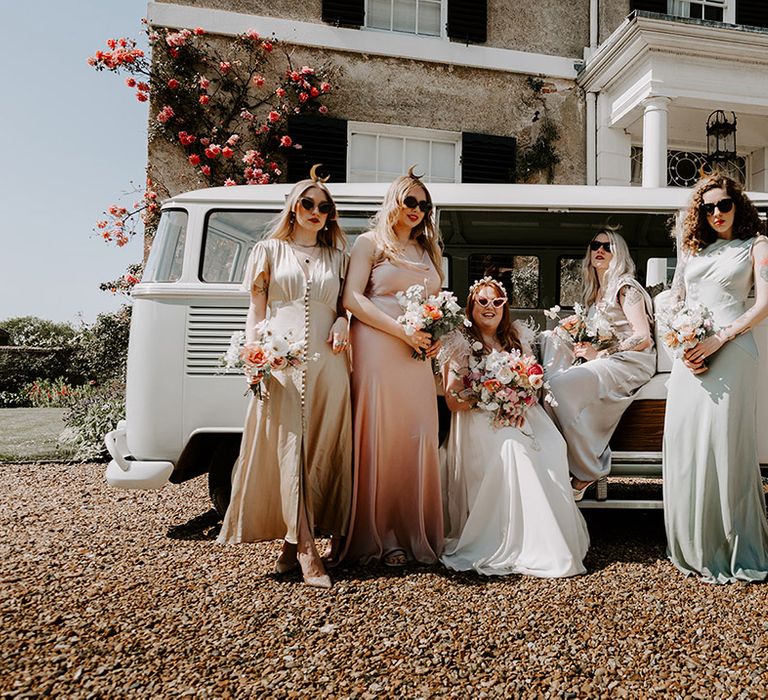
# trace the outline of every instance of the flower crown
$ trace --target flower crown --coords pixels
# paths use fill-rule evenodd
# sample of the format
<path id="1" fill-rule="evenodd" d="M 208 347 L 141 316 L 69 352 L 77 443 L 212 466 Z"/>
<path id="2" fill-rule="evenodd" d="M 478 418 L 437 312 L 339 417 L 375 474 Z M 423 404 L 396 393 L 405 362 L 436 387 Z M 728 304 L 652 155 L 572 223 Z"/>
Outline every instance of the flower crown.
<path id="1" fill-rule="evenodd" d="M 490 276 L 486 276 L 481 279 L 476 281 L 470 286 L 469 291 L 469 295 L 472 296 L 474 295 L 476 289 L 487 286 L 492 284 L 497 286 L 503 292 L 504 296 L 508 296 L 506 290 L 503 284 L 499 281 Z"/>

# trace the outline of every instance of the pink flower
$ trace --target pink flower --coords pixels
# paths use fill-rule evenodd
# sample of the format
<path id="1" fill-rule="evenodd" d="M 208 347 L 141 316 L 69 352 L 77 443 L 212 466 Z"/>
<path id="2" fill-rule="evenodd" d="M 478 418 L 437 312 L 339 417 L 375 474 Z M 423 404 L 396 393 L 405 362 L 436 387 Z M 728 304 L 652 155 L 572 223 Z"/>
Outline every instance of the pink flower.
<path id="1" fill-rule="evenodd" d="M 198 81 L 200 88 L 205 90 L 206 89 L 210 86 L 210 80 L 203 76 L 200 76 Z"/>
<path id="2" fill-rule="evenodd" d="M 241 137 L 237 134 L 232 134 L 226 142 L 228 146 L 232 146 L 236 145 L 239 141 Z"/>
<path id="3" fill-rule="evenodd" d="M 321 105 L 318 110 L 320 114 L 327 114 L 328 112 L 329 111 L 327 106 L 323 105 Z"/>
<path id="4" fill-rule="evenodd" d="M 207 165 L 203 165 L 200 169 L 203 175 L 208 176 L 210 176 L 211 172 L 211 168 Z"/>
<path id="5" fill-rule="evenodd" d="M 200 143 L 204 146 L 208 146 L 210 143 L 210 139 L 206 137 L 200 139 Z"/>
<path id="6" fill-rule="evenodd" d="M 260 75 L 257 75 L 253 77 L 252 81 L 255 86 L 260 87 L 264 85 L 265 81 L 264 77 Z"/>
<path id="7" fill-rule="evenodd" d="M 156 118 L 159 123 L 165 123 L 169 121 L 174 115 L 174 110 L 170 106 L 166 105 L 162 109 L 158 114 Z"/>
<path id="8" fill-rule="evenodd" d="M 201 95 L 198 100 L 200 104 L 204 106 L 208 104 L 210 101 L 210 97 L 207 95 Z"/>
<path id="9" fill-rule="evenodd" d="M 299 99 L 302 103 L 307 101 L 309 99 L 309 95 L 305 92 L 301 92 L 299 95 Z"/>
<path id="10" fill-rule="evenodd" d="M 286 135 L 282 137 L 280 141 L 280 145 L 287 148 L 292 146 L 293 142 L 290 136 Z"/>
<path id="11" fill-rule="evenodd" d="M 267 52 L 271 52 L 273 49 L 273 45 L 270 41 L 266 41 L 262 43 L 262 48 Z"/>
<path id="12" fill-rule="evenodd" d="M 316 87 L 312 86 L 310 89 L 310 96 L 313 97 L 317 97 L 320 93 L 320 92 Z"/>
<path id="13" fill-rule="evenodd" d="M 221 155 L 225 158 L 230 158 L 234 155 L 234 151 L 230 147 L 226 146 L 225 147 L 221 149 Z"/>
<path id="14" fill-rule="evenodd" d="M 179 49 L 174 47 L 169 49 L 169 54 L 174 58 L 178 58 L 179 54 Z"/>
<path id="15" fill-rule="evenodd" d="M 268 117 L 269 121 L 274 123 L 280 120 L 281 116 L 279 113 L 274 110 L 269 112 Z"/>
<path id="16" fill-rule="evenodd" d="M 167 84 L 169 89 L 173 90 L 178 88 L 180 84 L 178 80 L 172 78 L 170 79 L 169 79 Z"/>
<path id="17" fill-rule="evenodd" d="M 111 49 L 115 49 L 117 45 L 117 43 L 115 39 L 108 39 L 106 43 L 109 48 Z"/>
<path id="18" fill-rule="evenodd" d="M 128 284 L 133 285 L 139 283 L 139 279 L 133 275 L 129 273 L 124 274 L 124 279 Z"/>
<path id="19" fill-rule="evenodd" d="M 269 169 L 276 172 L 278 171 L 278 165 L 276 162 L 272 161 L 268 164 Z"/>
<path id="20" fill-rule="evenodd" d="M 134 78 L 130 77 L 125 79 L 125 84 L 130 88 L 134 88 L 136 85 L 136 81 Z"/>
<path id="21" fill-rule="evenodd" d="M 326 93 L 330 91 L 331 87 L 330 83 L 326 82 L 323 82 L 320 87 L 322 91 L 322 92 Z"/>
<path id="22" fill-rule="evenodd" d="M 227 178 L 224 183 L 224 186 L 235 186 L 237 183 L 233 180 L 231 178 Z"/>
<path id="23" fill-rule="evenodd" d="M 213 144 L 205 149 L 205 156 L 210 159 L 216 158 L 220 154 L 222 150 L 220 146 L 216 144 Z"/>
<path id="24" fill-rule="evenodd" d="M 89 57 L 87 60 L 88 65 L 93 66 L 95 66 L 97 63 L 97 59 L 94 57 Z"/>
<path id="25" fill-rule="evenodd" d="M 136 85 L 137 89 L 142 92 L 149 92 L 150 90 L 150 86 L 145 82 L 138 82 Z"/>
<path id="26" fill-rule="evenodd" d="M 240 115 L 241 118 L 247 121 L 251 121 L 254 119 L 254 115 L 246 109 L 242 109 Z"/>
<path id="27" fill-rule="evenodd" d="M 201 160 L 200 156 L 196 154 L 192 154 L 188 157 L 188 162 L 193 166 L 198 166 Z"/>
<path id="28" fill-rule="evenodd" d="M 299 73 L 297 71 L 293 71 L 289 73 L 289 76 L 292 81 L 297 82 L 299 81 L 301 77 Z"/>
<path id="29" fill-rule="evenodd" d="M 257 31 L 253 29 L 248 29 L 246 33 L 247 37 L 252 40 L 257 41 L 261 38 L 260 37 Z"/>
<path id="30" fill-rule="evenodd" d="M 149 99 L 148 98 L 147 94 L 142 92 L 137 92 L 136 95 L 137 100 L 141 102 L 145 102 Z"/>
<path id="31" fill-rule="evenodd" d="M 230 71 L 232 66 L 230 62 L 225 61 L 221 61 L 219 64 L 219 68 L 221 72 L 225 74 L 229 72 Z"/>
<path id="32" fill-rule="evenodd" d="M 201 27 L 195 27 L 193 31 L 194 35 L 199 36 L 204 35 L 205 33 L 204 29 Z"/>
<path id="33" fill-rule="evenodd" d="M 299 72 L 303 75 L 312 75 L 315 73 L 314 69 L 306 65 L 301 68 Z"/>
<path id="34" fill-rule="evenodd" d="M 286 92 L 282 87 L 278 87 L 276 91 L 277 96 L 281 97 L 285 97 L 286 96 Z"/>

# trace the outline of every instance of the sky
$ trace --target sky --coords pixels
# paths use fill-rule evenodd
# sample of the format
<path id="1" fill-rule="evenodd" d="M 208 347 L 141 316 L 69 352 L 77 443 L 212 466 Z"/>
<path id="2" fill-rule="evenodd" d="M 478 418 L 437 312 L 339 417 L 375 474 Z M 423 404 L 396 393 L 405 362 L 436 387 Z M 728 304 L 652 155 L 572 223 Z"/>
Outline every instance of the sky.
<path id="1" fill-rule="evenodd" d="M 96 50 L 105 48 L 106 39 L 124 36 L 144 40 L 140 19 L 146 14 L 147 0 L 23 0 L 0 0 L 0 255 L 0 319 L 30 315 L 57 321 L 93 323 L 98 313 L 116 310 L 126 299 L 99 290 L 99 284 L 123 275 L 128 265 L 142 258 L 140 234 L 122 249 L 102 241 L 94 232 L 95 223 L 112 202 L 129 206 L 139 197 L 126 194 L 145 179 L 147 106 L 137 102 L 123 78 L 107 72 L 98 73 L 85 62 Z"/>

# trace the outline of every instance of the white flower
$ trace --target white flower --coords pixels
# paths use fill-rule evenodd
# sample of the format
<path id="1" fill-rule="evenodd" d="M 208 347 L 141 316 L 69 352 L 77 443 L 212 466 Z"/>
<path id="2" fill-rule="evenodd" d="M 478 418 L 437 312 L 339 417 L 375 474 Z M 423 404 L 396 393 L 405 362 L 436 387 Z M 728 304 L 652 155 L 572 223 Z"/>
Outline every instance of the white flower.
<path id="1" fill-rule="evenodd" d="M 478 352 L 482 350 L 483 349 L 483 345 L 480 341 L 476 341 L 472 343 L 471 348 L 474 351 Z"/>
<path id="2" fill-rule="evenodd" d="M 497 369 L 496 375 L 496 379 L 503 384 L 508 384 L 513 380 L 514 374 L 511 369 L 507 366 L 502 366 Z"/>
<path id="3" fill-rule="evenodd" d="M 560 305 L 556 305 L 547 310 L 544 311 L 544 315 L 552 320 L 558 320 L 558 314 L 560 313 L 561 309 Z"/>

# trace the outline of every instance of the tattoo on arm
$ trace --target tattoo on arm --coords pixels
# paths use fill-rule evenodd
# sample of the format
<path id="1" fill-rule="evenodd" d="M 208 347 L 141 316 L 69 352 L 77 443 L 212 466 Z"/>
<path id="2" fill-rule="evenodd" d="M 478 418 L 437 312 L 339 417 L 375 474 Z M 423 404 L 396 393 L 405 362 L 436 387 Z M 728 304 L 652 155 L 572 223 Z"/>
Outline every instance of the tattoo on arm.
<path id="1" fill-rule="evenodd" d="M 641 293 L 636 288 L 631 286 L 626 286 L 623 291 L 623 299 L 629 306 L 634 306 L 642 302 L 643 298 Z"/>
<path id="2" fill-rule="evenodd" d="M 251 288 L 251 293 L 254 295 L 263 295 L 267 293 L 268 287 L 268 283 L 264 282 L 265 283 L 254 283 Z"/>
<path id="3" fill-rule="evenodd" d="M 608 356 L 619 352 L 629 351 L 633 350 L 647 340 L 647 337 L 642 335 L 634 335 L 608 349 L 605 351 Z"/>

